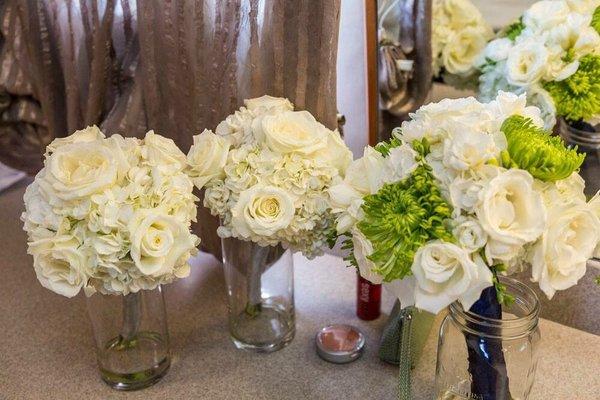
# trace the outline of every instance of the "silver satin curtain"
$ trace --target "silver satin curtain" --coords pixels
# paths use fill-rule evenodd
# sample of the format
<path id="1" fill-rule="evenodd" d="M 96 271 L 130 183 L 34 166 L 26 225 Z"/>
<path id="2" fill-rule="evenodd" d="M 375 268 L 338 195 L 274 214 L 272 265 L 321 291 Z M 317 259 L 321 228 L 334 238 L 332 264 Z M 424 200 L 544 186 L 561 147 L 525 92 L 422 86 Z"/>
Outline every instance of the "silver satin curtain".
<path id="1" fill-rule="evenodd" d="M 40 169 L 45 146 L 56 137 L 61 137 L 90 124 L 100 125 L 105 132 L 140 137 L 149 128 L 174 139 L 184 151 L 191 145 L 191 136 L 205 128 L 214 128 L 218 122 L 242 104 L 242 99 L 266 94 L 289 97 L 299 108 L 308 110 L 329 127 L 336 126 L 336 64 L 340 0 L 0 0 L 0 161 L 31 173 Z M 214 220 L 207 224 L 207 215 L 201 215 L 204 244 L 210 251 L 219 252 Z"/>

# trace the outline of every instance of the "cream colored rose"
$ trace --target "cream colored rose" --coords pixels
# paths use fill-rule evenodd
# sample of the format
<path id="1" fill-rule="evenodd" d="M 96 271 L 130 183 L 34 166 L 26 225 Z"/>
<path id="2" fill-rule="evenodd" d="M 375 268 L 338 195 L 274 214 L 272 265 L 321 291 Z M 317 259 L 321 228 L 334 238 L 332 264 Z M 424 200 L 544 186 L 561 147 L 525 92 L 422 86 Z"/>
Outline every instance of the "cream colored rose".
<path id="1" fill-rule="evenodd" d="M 177 146 L 172 139 L 155 134 L 152 130 L 147 132 L 143 142 L 142 154 L 148 165 L 159 169 L 163 174 L 172 175 L 181 171 L 186 167 L 187 163 L 186 156 Z"/>
<path id="2" fill-rule="evenodd" d="M 353 160 L 353 154 L 344 142 L 337 130 L 333 131 L 329 130 L 327 132 L 327 143 L 326 147 L 318 151 L 314 154 L 315 158 L 322 161 L 328 165 L 337 169 L 342 177 L 344 176 L 348 167 Z"/>
<path id="3" fill-rule="evenodd" d="M 130 255 L 137 268 L 143 275 L 155 277 L 172 274 L 187 262 L 187 258 L 192 254 L 199 243 L 199 239 L 188 231 L 188 226 L 172 216 L 162 214 L 159 209 L 138 210 L 131 220 L 129 226 L 131 245 Z"/>
<path id="4" fill-rule="evenodd" d="M 101 191 L 115 184 L 119 173 L 119 165 L 112 151 L 101 143 L 93 142 L 70 143 L 60 147 L 47 158 L 45 170 L 40 175 L 38 180 L 41 188 L 48 194 L 50 203 L 54 204 L 56 199 L 67 201 L 81 199 Z"/>
<path id="5" fill-rule="evenodd" d="M 280 230 L 287 228 L 293 219 L 295 212 L 294 202 L 291 196 L 285 191 L 277 187 L 271 186 L 265 186 L 260 184 L 251 187 L 241 193 L 237 202 L 231 210 L 232 221 L 231 222 L 233 227 L 243 239 L 249 239 L 255 241 L 256 236 L 268 237 L 275 234 Z"/>
<path id="6" fill-rule="evenodd" d="M 489 238 L 486 250 L 494 249 L 519 247 L 527 243 L 535 241 L 543 233 L 546 222 L 546 210 L 540 194 L 533 189 L 533 178 L 525 171 L 512 169 L 502 173 L 488 182 L 479 195 L 479 203 L 474 207 L 478 219 Z M 488 262 L 492 258 L 503 259 L 502 252 L 493 252 L 488 255 Z"/>
<path id="7" fill-rule="evenodd" d="M 93 125 L 94 126 L 89 126 L 84 129 L 75 131 L 74 133 L 69 136 L 62 138 L 56 138 L 47 146 L 46 151 L 46 157 L 58 149 L 58 148 L 68 144 L 77 143 L 93 142 L 99 140 L 104 139 L 105 136 L 100 130 L 97 126 Z"/>
<path id="8" fill-rule="evenodd" d="M 256 115 L 256 114 L 268 111 L 271 112 L 276 112 L 293 111 L 293 105 L 288 99 L 284 98 L 273 97 L 268 95 L 263 95 L 263 96 L 256 98 L 244 100 L 244 103 L 247 109 L 251 111 Z"/>
<path id="9" fill-rule="evenodd" d="M 259 141 L 264 137 L 265 142 L 272 151 L 283 154 L 294 152 L 302 154 L 311 154 L 326 147 L 328 139 L 328 130 L 321 124 L 307 111 L 287 111 L 273 115 L 266 115 L 253 125 L 255 135 Z"/>
<path id="10" fill-rule="evenodd" d="M 386 178 L 387 164 L 383 155 L 371 147 L 366 147 L 362 157 L 352 162 L 346 173 L 345 181 L 357 191 L 363 194 L 376 194 L 383 185 Z"/>
<path id="11" fill-rule="evenodd" d="M 375 265 L 368 257 L 373 253 L 373 248 L 372 244 L 356 226 L 351 233 L 352 241 L 354 249 L 354 254 L 359 270 L 360 275 L 365 279 L 375 284 L 381 284 L 383 280 L 382 276 L 372 272 Z"/>
<path id="12" fill-rule="evenodd" d="M 557 290 L 564 290 L 576 284 L 585 275 L 587 260 L 593 256 L 594 250 L 600 240 L 600 220 L 586 203 L 572 206 L 556 207 L 550 210 L 547 228 L 542 237 L 531 250 L 529 257 L 532 267 L 532 280 L 539 283 L 542 291 L 551 299 Z"/>
<path id="13" fill-rule="evenodd" d="M 539 81 L 545 72 L 548 59 L 548 52 L 543 43 L 532 40 L 519 43 L 513 47 L 508 57 L 506 65 L 507 71 L 507 79 L 510 84 L 517 86 L 528 86 Z"/>
<path id="14" fill-rule="evenodd" d="M 193 180 L 196 187 L 201 188 L 212 179 L 224 176 L 224 167 L 227 161 L 227 157 L 229 153 L 230 144 L 228 140 L 209 131 L 205 130 L 199 135 L 194 136 L 192 145 L 187 156 L 189 167 L 188 174 Z"/>
<path id="15" fill-rule="evenodd" d="M 443 65 L 449 73 L 459 75 L 466 76 L 475 71 L 474 62 L 485 49 L 489 35 L 482 29 L 478 27 L 470 27 L 460 30 L 454 33 L 442 51 L 442 57 Z"/>
<path id="16" fill-rule="evenodd" d="M 454 236 L 457 239 L 459 246 L 470 252 L 475 252 L 480 250 L 486 245 L 487 239 L 487 235 L 479 222 L 475 218 L 465 217 L 460 217 L 455 221 L 456 225 L 452 231 Z"/>
<path id="17" fill-rule="evenodd" d="M 411 270 L 416 281 L 415 294 L 415 307 L 436 314 L 456 300 L 460 301 L 465 309 L 469 309 L 480 296 L 483 289 L 492 285 L 492 273 L 478 256 L 473 261 L 467 251 L 453 244 L 439 241 L 433 241 L 423 246 L 416 252 Z"/>
<path id="18" fill-rule="evenodd" d="M 87 284 L 88 276 L 88 261 L 79 247 L 80 243 L 72 235 L 62 235 L 29 243 L 28 253 L 32 255 L 34 259 L 34 268 L 39 282 L 46 288 L 67 297 L 74 297 Z"/>

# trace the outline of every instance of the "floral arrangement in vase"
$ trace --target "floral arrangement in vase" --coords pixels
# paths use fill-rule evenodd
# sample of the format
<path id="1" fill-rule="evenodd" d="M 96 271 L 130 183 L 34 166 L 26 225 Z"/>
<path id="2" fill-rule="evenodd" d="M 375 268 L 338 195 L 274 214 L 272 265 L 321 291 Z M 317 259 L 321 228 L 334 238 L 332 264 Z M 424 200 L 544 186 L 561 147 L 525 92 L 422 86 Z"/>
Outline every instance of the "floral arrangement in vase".
<path id="1" fill-rule="evenodd" d="M 475 64 L 481 72 L 479 79 L 479 97 L 483 101 L 494 99 L 498 90 L 509 91 L 518 94 L 527 93 L 528 102 L 541 108 L 546 128 L 550 129 L 555 125 L 557 115 L 572 123 L 584 122 L 592 126 L 598 124 L 600 116 L 600 4 L 597 0 L 546 0 L 535 3 L 523 14 L 521 18 L 501 31 L 498 37 L 490 41 Z"/>
<path id="2" fill-rule="evenodd" d="M 374 283 L 384 283 L 399 299 L 403 307 L 412 306 L 436 314 L 452 303 L 459 302 L 464 309 L 479 313 L 492 309 L 496 315 L 502 305 L 510 304 L 513 299 L 498 277 L 528 270 L 532 279 L 550 299 L 556 292 L 574 286 L 586 271 L 586 262 L 597 250 L 600 239 L 600 198 L 596 196 L 588 202 L 583 192 L 584 182 L 577 172 L 584 158 L 576 149 L 566 148 L 560 138 L 543 129 L 544 124 L 539 108 L 526 105 L 526 96 L 502 92 L 489 103 L 481 103 L 472 98 L 443 101 L 423 106 L 394 131 L 392 140 L 365 149 L 364 155 L 349 167 L 344 181 L 333 186 L 330 191 L 337 217 L 337 233 L 345 238 L 345 248 L 349 250 L 349 261 L 356 266 L 363 277 Z M 468 361 L 479 374 L 504 362 L 500 349 L 483 340 L 481 346 L 497 357 L 492 363 L 476 356 Z M 473 379 L 488 379 L 474 373 Z"/>
<path id="3" fill-rule="evenodd" d="M 432 4 L 432 47 L 433 73 L 436 78 L 441 78 L 450 85 L 460 88 L 476 87 L 478 73 L 475 62 L 485 48 L 487 43 L 494 35 L 492 28 L 486 21 L 479 10 L 468 0 L 434 0 Z"/>
<path id="4" fill-rule="evenodd" d="M 83 289 L 88 298 L 88 307 L 97 343 L 98 360 L 102 378 L 112 387 L 122 390 L 134 390 L 150 385 L 162 377 L 170 365 L 165 309 L 161 286 L 190 274 L 189 258 L 196 253 L 200 239 L 189 230 L 197 211 L 192 181 L 185 172 L 187 165 L 186 157 L 171 140 L 149 131 L 143 140 L 113 135 L 107 138 L 97 127 L 91 126 L 64 138 L 55 139 L 47 148 L 44 165 L 24 194 L 25 210 L 21 217 L 28 236 L 28 253 L 33 256 L 33 265 L 38 279 L 42 286 L 66 297 L 74 297 Z"/>
<path id="5" fill-rule="evenodd" d="M 244 101 L 245 105 L 218 125 L 214 133 L 207 130 L 194 137 L 194 143 L 188 154 L 189 174 L 198 188 L 204 189 L 204 205 L 221 221 L 217 233 L 222 238 L 226 280 L 230 297 L 230 328 L 233 341 L 240 348 L 261 351 L 275 351 L 290 342 L 294 332 L 292 252 L 298 251 L 310 258 L 320 255 L 334 233 L 335 221 L 328 190 L 333 184 L 344 177 L 352 160 L 352 155 L 337 131 L 330 130 L 320 123 L 307 111 L 295 111 L 293 106 L 287 99 L 265 96 Z"/>

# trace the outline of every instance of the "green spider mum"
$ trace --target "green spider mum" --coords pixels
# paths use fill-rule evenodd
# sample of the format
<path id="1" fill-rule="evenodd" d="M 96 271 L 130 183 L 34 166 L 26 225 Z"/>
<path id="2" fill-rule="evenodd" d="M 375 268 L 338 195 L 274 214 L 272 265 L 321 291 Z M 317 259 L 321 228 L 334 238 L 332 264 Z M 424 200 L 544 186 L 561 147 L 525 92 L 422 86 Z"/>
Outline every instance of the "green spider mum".
<path id="1" fill-rule="evenodd" d="M 596 8 L 593 14 L 591 25 L 599 34 L 600 32 L 600 6 Z"/>
<path id="2" fill-rule="evenodd" d="M 586 155 L 577 153 L 576 148 L 572 149 L 566 147 L 560 137 L 552 135 L 548 132 L 534 125 L 531 119 L 517 115 L 513 115 L 504 121 L 501 128 L 507 139 L 508 147 L 502 154 L 502 162 L 505 167 L 512 168 L 518 168 L 526 170 L 534 177 L 543 181 L 555 181 L 567 178 L 580 167 Z"/>
<path id="3" fill-rule="evenodd" d="M 600 56 L 596 55 L 587 55 L 580 60 L 580 65 L 577 71 L 568 78 L 561 81 L 546 82 L 543 86 L 549 92 L 553 99 L 557 110 L 557 114 L 563 116 L 567 119 L 573 121 L 586 120 L 600 113 Z"/>
<path id="4" fill-rule="evenodd" d="M 376 194 L 365 197 L 362 208 L 365 215 L 364 219 L 358 224 L 358 228 L 373 245 L 373 252 L 369 258 L 375 265 L 374 272 L 382 276 L 385 282 L 403 278 L 409 274 L 415 253 L 422 245 L 431 240 L 439 239 L 451 242 L 453 238 L 446 225 L 446 221 L 451 217 L 451 207 L 442 196 L 429 167 L 425 165 L 419 165 L 411 176 L 400 182 L 384 185 Z"/>

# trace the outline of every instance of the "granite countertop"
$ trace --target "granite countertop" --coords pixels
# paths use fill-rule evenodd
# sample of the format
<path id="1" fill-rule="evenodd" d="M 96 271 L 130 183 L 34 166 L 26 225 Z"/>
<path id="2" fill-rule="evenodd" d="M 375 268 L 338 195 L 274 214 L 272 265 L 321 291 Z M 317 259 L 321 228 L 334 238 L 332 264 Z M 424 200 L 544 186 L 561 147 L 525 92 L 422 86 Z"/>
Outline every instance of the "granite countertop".
<path id="1" fill-rule="evenodd" d="M 354 315 L 355 275 L 338 257 L 327 255 L 312 261 L 295 257 L 296 280 L 297 334 L 290 346 L 273 354 L 253 354 L 236 350 L 228 339 L 224 285 L 221 264 L 211 256 L 203 254 L 194 259 L 191 276 L 166 288 L 166 295 L 173 361 L 170 371 L 157 385 L 142 391 L 125 393 L 113 391 L 101 382 L 97 372 L 92 334 L 83 294 L 71 300 L 52 293 L 38 284 L 25 247 L 25 235 L 18 220 L 24 188 L 23 184 L 0 195 L 0 234 L 2 245 L 0 291 L 2 334 L 0 338 L 0 400 L 51 399 L 209 399 L 213 400 L 228 399 L 396 399 L 397 368 L 380 362 L 377 356 L 377 342 L 385 321 L 385 315 L 373 322 L 361 322 Z M 600 389 L 598 374 L 600 370 L 600 337 L 542 319 L 541 328 L 543 339 L 537 376 L 531 399 L 596 399 Z M 365 355 L 356 362 L 345 365 L 333 365 L 319 359 L 314 350 L 314 335 L 320 327 L 333 322 L 349 323 L 359 327 L 368 336 Z M 415 392 L 414 399 L 432 399 L 437 337 L 437 324 L 430 336 L 423 356 L 414 374 Z M 383 311 L 390 311 L 393 300 L 384 294 Z"/>

